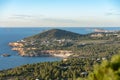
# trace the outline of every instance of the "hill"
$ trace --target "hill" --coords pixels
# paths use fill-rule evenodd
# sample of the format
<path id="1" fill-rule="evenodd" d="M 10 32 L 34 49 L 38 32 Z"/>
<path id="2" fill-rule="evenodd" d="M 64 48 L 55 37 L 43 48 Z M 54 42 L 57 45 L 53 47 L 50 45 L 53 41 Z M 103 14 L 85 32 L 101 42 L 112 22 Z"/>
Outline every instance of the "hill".
<path id="1" fill-rule="evenodd" d="M 18 51 L 21 56 L 58 56 L 63 57 L 70 56 L 73 52 L 69 49 L 68 51 L 68 48 L 74 45 L 76 40 L 78 40 L 84 35 L 82 35 L 68 31 L 64 30 L 57 29 L 53 29 L 51 30 L 45 31 L 41 33 L 28 37 L 22 40 L 17 42 L 9 43 L 10 46 L 13 46 L 13 49 L 12 50 Z"/>
<path id="2" fill-rule="evenodd" d="M 120 37 L 118 36 L 120 36 L 119 32 L 98 32 L 82 35 L 81 35 L 77 33 L 72 32 L 64 30 L 56 29 L 51 29 L 53 30 L 48 30 L 43 32 L 26 38 L 20 41 L 15 42 L 11 43 L 8 44 L 11 46 L 13 46 L 12 50 L 18 51 L 21 56 L 53 56 L 66 57 L 70 56 L 74 54 L 77 54 L 79 56 L 84 56 L 93 55 L 98 54 L 96 55 L 97 57 L 99 53 L 102 57 L 104 54 L 104 56 L 116 53 L 119 49 Z"/>
<path id="3" fill-rule="evenodd" d="M 75 39 L 73 40 L 78 39 L 82 36 L 82 35 L 72 32 L 64 30 L 58 29 L 50 29 L 52 30 L 48 30 L 43 32 L 27 38 L 25 38 L 26 40 L 33 39 L 38 39 L 36 40 L 41 39 Z"/>

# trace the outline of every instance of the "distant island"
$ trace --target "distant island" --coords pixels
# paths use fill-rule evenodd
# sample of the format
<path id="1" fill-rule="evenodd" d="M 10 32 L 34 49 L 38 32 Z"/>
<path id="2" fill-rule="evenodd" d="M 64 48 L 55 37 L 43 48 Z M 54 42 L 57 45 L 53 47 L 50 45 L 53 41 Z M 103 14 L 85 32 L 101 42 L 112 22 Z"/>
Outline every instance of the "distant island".
<path id="1" fill-rule="evenodd" d="M 12 55 L 5 53 L 0 56 L 4 57 L 10 57 Z"/>
<path id="2" fill-rule="evenodd" d="M 87 51 L 81 49 L 87 46 L 91 46 L 91 48 L 94 48 L 95 46 L 96 45 L 99 49 L 98 45 L 108 45 L 107 47 L 109 47 L 110 43 L 119 43 L 120 36 L 120 32 L 106 32 L 108 33 L 101 31 L 103 32 L 95 32 L 87 34 L 84 35 L 68 31 L 59 29 L 51 29 L 53 30 L 48 30 L 38 34 L 25 38 L 19 41 L 14 42 L 10 42 L 9 45 L 13 47 L 12 50 L 18 51 L 19 55 L 22 56 L 32 57 L 41 56 L 49 56 L 62 57 L 79 56 L 87 56 L 92 53 L 93 56 L 96 53 L 100 53 L 100 51 L 96 49 L 96 51 L 90 52 L 92 51 L 85 50 Z M 103 54 L 102 52 L 101 54 Z M 109 45 L 108 44 L 109 42 Z"/>

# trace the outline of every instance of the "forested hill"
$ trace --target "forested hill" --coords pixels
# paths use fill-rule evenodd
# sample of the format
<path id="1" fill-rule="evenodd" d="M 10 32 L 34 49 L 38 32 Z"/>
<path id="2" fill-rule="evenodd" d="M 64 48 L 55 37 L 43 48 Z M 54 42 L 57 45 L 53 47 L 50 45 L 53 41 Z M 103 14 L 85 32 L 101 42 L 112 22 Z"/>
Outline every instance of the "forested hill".
<path id="1" fill-rule="evenodd" d="M 26 38 L 27 39 L 78 39 L 82 36 L 84 35 L 80 35 L 80 34 L 68 31 L 59 29 L 50 29 L 52 30 L 48 30 L 33 36 Z"/>
<path id="2" fill-rule="evenodd" d="M 101 40 L 108 40 L 112 39 L 119 40 L 120 35 L 120 31 L 115 31 L 111 32 L 107 31 L 109 32 L 95 32 L 87 34 L 82 35 L 84 34 L 79 34 L 74 32 L 58 29 L 50 29 L 52 30 L 48 30 L 37 34 L 29 37 L 27 37 L 23 40 L 31 41 L 29 40 L 39 40 L 37 41 L 42 40 L 42 41 L 45 40 L 56 40 L 54 39 L 59 40 L 65 39 L 74 40 L 94 40 L 92 39 Z"/>
<path id="3" fill-rule="evenodd" d="M 34 64 L 30 64 L 22 66 L 12 69 L 0 71 L 0 80 L 120 80 L 120 54 L 113 56 L 111 60 L 103 60 L 102 64 L 101 62 L 101 65 L 99 61 L 96 61 L 91 58 L 72 58 L 65 61 L 64 60 L 59 62 L 47 62 Z M 94 67 L 93 69 L 93 65 L 95 65 Z M 87 77 L 88 75 L 88 79 Z"/>

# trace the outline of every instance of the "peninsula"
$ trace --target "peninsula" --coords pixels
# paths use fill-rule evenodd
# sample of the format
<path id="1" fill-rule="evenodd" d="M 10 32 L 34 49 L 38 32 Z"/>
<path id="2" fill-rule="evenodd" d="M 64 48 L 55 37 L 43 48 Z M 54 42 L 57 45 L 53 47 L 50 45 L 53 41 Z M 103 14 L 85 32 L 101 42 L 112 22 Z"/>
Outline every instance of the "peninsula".
<path id="1" fill-rule="evenodd" d="M 79 34 L 67 31 L 58 29 L 51 29 L 53 30 L 49 30 L 36 35 L 32 36 L 16 42 L 10 42 L 9 45 L 13 47 L 12 50 L 17 51 L 18 51 L 19 55 L 22 56 L 31 56 L 29 57 L 38 56 L 49 56 L 64 57 L 68 57 L 72 55 L 73 55 L 73 51 L 69 49 L 65 49 L 68 48 L 70 46 L 72 46 L 74 42 L 74 40 L 78 40 L 81 35 Z"/>
<path id="2" fill-rule="evenodd" d="M 9 45 L 12 46 L 12 50 L 17 51 L 18 51 L 19 55 L 22 56 L 32 57 L 41 56 L 51 56 L 62 57 L 66 57 L 75 56 L 73 57 L 80 56 L 90 56 L 88 55 L 99 56 L 97 55 L 98 53 L 101 54 L 103 56 L 104 54 L 104 57 L 110 55 L 110 53 L 113 54 L 111 51 L 109 54 L 108 50 L 109 51 L 111 44 L 115 49 L 120 46 L 116 46 L 120 41 L 120 34 L 119 30 L 118 32 L 96 32 L 88 34 L 83 35 L 76 33 L 64 30 L 58 29 L 51 29 L 53 30 L 48 30 L 40 33 L 23 39 L 19 41 L 14 42 L 10 42 Z M 101 47 L 98 46 L 102 45 L 101 46 Z M 115 46 L 115 47 L 113 46 L 114 44 Z M 104 50 L 105 49 L 107 50 Z"/>

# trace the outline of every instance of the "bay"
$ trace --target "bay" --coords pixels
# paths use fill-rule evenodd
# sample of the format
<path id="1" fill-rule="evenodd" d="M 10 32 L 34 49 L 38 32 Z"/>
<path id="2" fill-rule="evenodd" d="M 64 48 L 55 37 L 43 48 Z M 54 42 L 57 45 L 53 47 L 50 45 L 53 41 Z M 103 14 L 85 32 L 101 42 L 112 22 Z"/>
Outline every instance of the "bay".
<path id="1" fill-rule="evenodd" d="M 32 27 L 34 28 L 0 28 L 0 55 L 4 53 L 7 53 L 11 55 L 10 57 L 0 57 L 0 70 L 2 70 L 16 67 L 22 65 L 36 63 L 41 62 L 45 62 L 58 61 L 62 60 L 62 58 L 54 57 L 23 57 L 19 56 L 17 52 L 16 51 L 12 51 L 10 46 L 8 46 L 9 42 L 12 42 L 20 40 L 26 37 L 27 37 L 40 33 L 40 32 L 55 28 L 56 27 L 51 27 L 44 27 L 36 28 Z M 56 28 L 57 29 L 61 29 L 74 32 L 81 34 L 85 34 L 90 33 L 94 31 L 94 28 L 82 27 L 57 27 Z M 103 27 L 103 29 L 110 30 L 120 30 L 120 27 Z"/>

